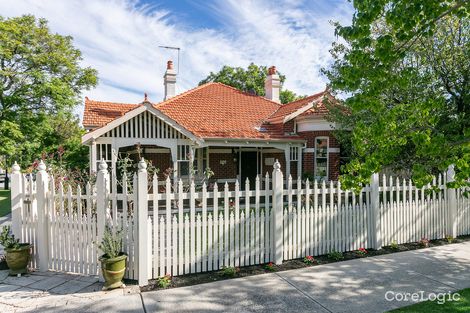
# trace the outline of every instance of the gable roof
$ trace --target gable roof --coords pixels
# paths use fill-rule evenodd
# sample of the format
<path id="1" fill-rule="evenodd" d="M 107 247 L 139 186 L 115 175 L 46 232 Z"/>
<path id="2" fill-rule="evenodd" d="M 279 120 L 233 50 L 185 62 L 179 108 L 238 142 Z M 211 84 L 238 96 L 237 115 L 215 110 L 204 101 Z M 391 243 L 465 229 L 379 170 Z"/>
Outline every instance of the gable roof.
<path id="1" fill-rule="evenodd" d="M 284 135 L 284 133 L 265 131 L 262 126 L 268 116 L 281 107 L 281 105 L 262 97 L 243 92 L 239 90 L 221 83 L 208 83 L 156 105 L 156 108 L 160 110 L 168 116 L 176 120 L 197 136 L 204 138 L 233 138 L 274 139 L 301 138 L 296 136 Z"/>
<path id="2" fill-rule="evenodd" d="M 90 128 L 95 127 L 100 127 L 122 116 L 126 113 L 134 109 L 140 105 L 138 104 L 118 103 L 97 101 L 91 100 L 87 97 L 85 97 L 85 106 L 84 111 L 83 120 L 82 124 L 86 127 Z"/>
<path id="3" fill-rule="evenodd" d="M 327 92 L 326 90 L 312 95 L 289 103 L 282 106 L 271 115 L 267 120 L 268 122 L 273 123 L 284 123 L 298 115 L 303 113 L 310 109 L 314 107 L 314 103 L 319 103 L 323 98 Z"/>
<path id="4" fill-rule="evenodd" d="M 202 139 L 217 138 L 240 139 L 262 139 L 303 140 L 299 135 L 284 133 L 283 123 L 299 115 L 307 114 L 312 109 L 312 114 L 316 114 L 315 104 L 320 103 L 327 90 L 282 106 L 263 97 L 247 93 L 221 83 L 212 82 L 197 87 L 157 104 L 152 104 L 148 102 L 137 104 L 114 103 L 97 101 L 86 98 L 83 125 L 88 128 L 93 128 L 94 137 L 103 131 L 96 131 L 101 128 L 108 128 L 134 114 L 133 110 L 143 106 L 158 116 L 165 117 L 172 121 L 184 131 Z"/>

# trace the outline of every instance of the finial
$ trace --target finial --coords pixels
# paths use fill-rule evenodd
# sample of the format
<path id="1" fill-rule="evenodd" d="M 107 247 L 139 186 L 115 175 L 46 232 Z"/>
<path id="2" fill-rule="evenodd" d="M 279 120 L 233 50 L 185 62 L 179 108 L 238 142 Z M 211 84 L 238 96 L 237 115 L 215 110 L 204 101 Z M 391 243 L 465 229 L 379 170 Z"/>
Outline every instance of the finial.
<path id="1" fill-rule="evenodd" d="M 99 164 L 99 170 L 102 171 L 107 170 L 108 166 L 106 162 L 105 163 L 104 159 L 102 159 Z"/>
<path id="2" fill-rule="evenodd" d="M 12 174 L 19 174 L 20 172 L 20 167 L 16 161 L 15 161 L 12 167 Z"/>
<path id="3" fill-rule="evenodd" d="M 144 101 L 148 101 L 148 96 L 146 92 L 144 94 Z"/>
<path id="4" fill-rule="evenodd" d="M 277 158 L 273 166 L 275 170 L 280 170 L 281 166 L 281 165 L 278 160 Z"/>
<path id="5" fill-rule="evenodd" d="M 142 157 L 138 164 L 138 167 L 139 171 L 142 171 L 147 169 L 147 164 L 144 159 L 143 157 Z"/>
<path id="6" fill-rule="evenodd" d="M 44 162 L 43 161 L 42 159 L 39 163 L 38 168 L 39 171 L 44 171 L 46 170 L 46 166 Z"/>

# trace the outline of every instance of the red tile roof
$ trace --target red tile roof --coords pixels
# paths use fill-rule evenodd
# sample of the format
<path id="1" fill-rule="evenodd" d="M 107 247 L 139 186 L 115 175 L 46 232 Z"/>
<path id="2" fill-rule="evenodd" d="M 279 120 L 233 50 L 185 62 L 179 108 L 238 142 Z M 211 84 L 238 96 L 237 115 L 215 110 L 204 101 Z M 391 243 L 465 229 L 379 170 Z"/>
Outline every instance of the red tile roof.
<path id="1" fill-rule="evenodd" d="M 300 109 L 312 101 L 323 96 L 324 92 L 313 95 L 285 105 L 281 105 L 263 97 L 243 92 L 221 83 L 209 83 L 197 87 L 153 106 L 185 128 L 196 136 L 202 138 L 227 138 L 260 139 L 302 139 L 298 135 L 285 134 L 282 123 L 284 117 Z M 95 129 L 103 126 L 133 109 L 142 104 L 133 104 L 115 103 L 96 101 L 86 98 L 83 125 Z"/>
<path id="2" fill-rule="evenodd" d="M 139 104 L 116 103 L 97 101 L 91 100 L 86 97 L 85 100 L 85 106 L 82 124 L 86 127 L 100 127 L 105 125 L 115 119 L 120 117 L 129 111 L 139 106 Z"/>
<path id="3" fill-rule="evenodd" d="M 174 97 L 155 106 L 158 109 L 197 136 L 203 138 L 254 138 L 258 139 L 279 138 L 292 138 L 292 136 L 285 136 L 283 132 L 270 132 L 263 130 L 263 123 L 266 119 L 269 116 L 281 106 L 277 103 L 256 95 L 249 94 L 221 83 L 208 83 Z M 301 137 L 294 136 L 296 139 Z"/>
<path id="4" fill-rule="evenodd" d="M 287 116 L 297 111 L 307 105 L 313 101 L 321 99 L 325 95 L 326 91 L 322 91 L 322 92 L 291 102 L 282 106 L 269 117 L 268 121 L 274 123 L 282 123 L 283 119 Z"/>

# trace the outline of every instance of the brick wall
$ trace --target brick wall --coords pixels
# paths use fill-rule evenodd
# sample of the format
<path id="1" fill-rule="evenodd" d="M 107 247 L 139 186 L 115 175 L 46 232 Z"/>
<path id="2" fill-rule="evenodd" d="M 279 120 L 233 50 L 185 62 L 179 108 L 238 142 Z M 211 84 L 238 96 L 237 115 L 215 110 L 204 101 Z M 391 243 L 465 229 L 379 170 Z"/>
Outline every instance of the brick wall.
<path id="1" fill-rule="evenodd" d="M 211 153 L 209 148 L 209 166 L 214 173 L 214 176 L 211 177 L 211 179 L 232 179 L 237 177 L 238 169 L 237 162 L 234 162 L 234 155 L 231 153 Z M 225 164 L 221 164 L 221 161 L 225 161 Z"/>
<path id="2" fill-rule="evenodd" d="M 308 131 L 306 132 L 298 132 L 299 135 L 307 140 L 307 148 L 315 148 L 315 137 L 329 137 L 329 148 L 341 148 L 339 143 L 331 131 Z M 328 180 L 337 180 L 339 175 L 340 158 L 338 153 L 329 153 L 329 159 Z M 304 173 L 309 172 L 313 174 L 314 172 L 314 152 L 303 153 L 303 165 L 302 165 Z"/>

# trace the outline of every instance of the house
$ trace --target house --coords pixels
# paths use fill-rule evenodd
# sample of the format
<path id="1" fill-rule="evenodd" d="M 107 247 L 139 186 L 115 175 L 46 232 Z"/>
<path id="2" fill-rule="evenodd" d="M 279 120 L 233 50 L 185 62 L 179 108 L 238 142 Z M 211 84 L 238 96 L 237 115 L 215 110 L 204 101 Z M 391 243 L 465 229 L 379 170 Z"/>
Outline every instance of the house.
<path id="1" fill-rule="evenodd" d="M 247 177 L 252 183 L 256 175 L 270 172 L 276 159 L 280 161 L 284 173 L 295 179 L 305 173 L 312 175 L 318 180 L 337 180 L 339 171 L 340 151 L 339 144 L 332 134 L 333 125 L 324 119 L 328 111 L 323 102 L 326 97 L 333 99 L 330 93 L 326 90 L 284 105 L 280 104 L 280 80 L 275 67 L 270 68 L 265 84 L 266 97 L 250 94 L 220 83 L 208 83 L 179 94 L 175 95 L 176 75 L 172 62 L 168 61 L 164 79 L 164 100 L 159 103 L 151 103 L 146 96 L 142 103 L 130 104 L 96 101 L 86 98 L 83 125 L 88 131 L 82 138 L 82 143 L 90 147 L 90 171 L 96 171 L 98 162 L 104 159 L 115 174 L 118 153 L 127 153 L 136 156 L 138 146 L 140 153 L 162 171 L 169 168 L 176 169 L 172 174 L 174 178 L 188 178 L 192 175 L 200 176 L 207 167 L 214 171 L 213 181 L 233 183 L 238 178 L 243 186 Z"/>

